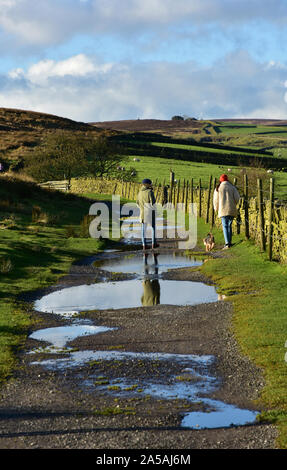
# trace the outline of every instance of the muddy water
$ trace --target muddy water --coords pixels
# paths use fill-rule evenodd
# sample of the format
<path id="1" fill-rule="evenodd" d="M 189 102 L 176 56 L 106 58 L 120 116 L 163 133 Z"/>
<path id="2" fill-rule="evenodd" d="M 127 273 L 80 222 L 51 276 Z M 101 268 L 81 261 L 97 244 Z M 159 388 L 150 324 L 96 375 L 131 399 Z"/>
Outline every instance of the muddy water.
<path id="1" fill-rule="evenodd" d="M 100 390 L 107 394 L 119 397 L 126 396 L 152 396 L 157 399 L 171 400 L 176 399 L 186 400 L 193 404 L 200 402 L 199 411 L 184 413 L 182 417 L 182 427 L 196 429 L 236 426 L 248 424 L 255 421 L 257 412 L 242 409 L 210 398 L 211 394 L 220 387 L 220 381 L 210 373 L 216 358 L 212 356 L 157 353 L 139 353 L 124 351 L 96 351 L 90 350 L 74 351 L 67 345 L 74 339 L 82 335 L 108 334 L 113 328 L 94 326 L 91 321 L 74 319 L 73 315 L 81 311 L 98 309 L 102 310 L 148 306 L 160 304 L 175 305 L 192 305 L 209 302 L 216 302 L 218 298 L 215 288 L 199 282 L 183 281 L 173 281 L 161 279 L 161 274 L 170 269 L 195 266 L 202 263 L 193 258 L 171 254 L 152 257 L 139 255 L 115 256 L 111 252 L 111 259 L 96 261 L 96 266 L 110 272 L 135 273 L 135 279 L 115 282 L 103 282 L 66 288 L 47 295 L 35 302 L 35 309 L 42 312 L 50 312 L 66 317 L 72 317 L 72 325 L 38 330 L 29 337 L 50 345 L 43 350 L 47 353 L 64 352 L 63 357 L 31 362 L 51 370 L 81 369 L 92 362 L 99 363 L 109 361 L 126 364 L 125 369 L 129 371 L 129 365 L 139 364 L 131 370 L 140 371 L 142 361 L 151 362 L 157 360 L 163 369 L 159 377 L 119 376 L 110 377 L 100 386 L 98 382 L 99 377 L 96 368 L 82 376 L 78 376 L 79 387 L 87 393 Z M 178 375 L 165 373 L 172 366 L 178 368 Z"/>

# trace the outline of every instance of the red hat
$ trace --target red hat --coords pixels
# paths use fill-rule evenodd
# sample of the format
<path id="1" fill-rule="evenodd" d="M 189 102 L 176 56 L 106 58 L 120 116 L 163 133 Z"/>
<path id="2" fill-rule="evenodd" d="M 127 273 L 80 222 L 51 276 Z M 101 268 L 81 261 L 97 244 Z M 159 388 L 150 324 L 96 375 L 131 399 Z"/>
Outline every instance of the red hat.
<path id="1" fill-rule="evenodd" d="M 226 174 L 222 174 L 220 177 L 220 182 L 227 181 L 228 181 L 228 176 Z"/>

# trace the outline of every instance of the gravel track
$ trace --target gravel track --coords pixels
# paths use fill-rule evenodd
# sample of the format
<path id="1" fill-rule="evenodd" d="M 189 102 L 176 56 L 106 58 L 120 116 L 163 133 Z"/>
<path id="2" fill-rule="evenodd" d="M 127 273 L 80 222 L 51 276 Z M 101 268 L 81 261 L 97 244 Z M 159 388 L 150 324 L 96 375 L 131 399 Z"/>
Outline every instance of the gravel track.
<path id="1" fill-rule="evenodd" d="M 139 394 L 116 394 L 111 387 L 119 377 L 139 388 L 153 377 L 160 383 L 167 384 L 171 376 L 182 374 L 182 366 L 170 361 L 152 361 L 142 358 L 129 361 L 113 360 L 90 361 L 76 368 L 52 370 L 30 363 L 38 360 L 51 359 L 51 353 L 27 354 L 34 348 L 43 344 L 28 337 L 24 350 L 19 355 L 19 366 L 13 376 L 1 390 L 0 415 L 0 448 L 5 449 L 216 449 L 275 449 L 276 428 L 267 423 L 216 429 L 188 429 L 181 426 L 182 415 L 187 412 L 205 410 L 205 405 L 198 400 L 194 404 L 185 399 L 165 399 Z M 211 355 L 216 358 L 209 371 L 219 384 L 208 397 L 246 409 L 261 411 L 255 403 L 264 385 L 261 371 L 245 357 L 241 355 L 231 329 L 232 305 L 224 300 L 212 303 L 189 306 L 160 305 L 116 310 L 99 310 L 86 312 L 84 317 L 96 325 L 116 328 L 106 333 L 79 337 L 68 344 L 75 352 L 108 351 L 181 354 L 188 355 Z M 73 285 L 104 280 L 115 280 L 110 274 L 91 265 L 89 260 L 72 265 L 71 272 L 50 289 L 25 296 L 25 300 L 32 302 L 46 293 Z M 32 311 L 32 315 L 38 320 L 35 330 L 70 324 L 72 320 L 55 315 Z M 162 279 L 208 282 L 197 270 L 185 268 L 163 273 Z M 108 384 L 99 383 L 99 376 L 106 380 Z M 60 359 L 64 355 L 54 354 L 53 359 Z M 119 275 L 119 280 L 132 277 Z M 111 253 L 104 256 L 118 256 Z"/>

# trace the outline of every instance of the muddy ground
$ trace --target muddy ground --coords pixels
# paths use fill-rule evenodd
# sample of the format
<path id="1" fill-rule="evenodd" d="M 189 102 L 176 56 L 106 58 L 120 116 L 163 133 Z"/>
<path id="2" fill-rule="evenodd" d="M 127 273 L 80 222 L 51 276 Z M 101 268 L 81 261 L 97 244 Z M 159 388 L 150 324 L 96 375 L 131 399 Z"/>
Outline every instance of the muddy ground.
<path id="1" fill-rule="evenodd" d="M 190 429 L 181 427 L 181 420 L 185 413 L 193 411 L 203 411 L 207 406 L 198 399 L 194 402 L 184 399 L 165 399 L 141 394 L 140 390 L 152 376 L 161 384 L 168 383 L 171 376 L 177 376 L 182 382 L 186 379 L 183 366 L 173 361 L 152 361 L 144 358 L 127 361 L 90 361 L 76 368 L 52 370 L 30 363 L 38 360 L 51 359 L 51 353 L 28 354 L 31 350 L 44 344 L 28 337 L 24 350 L 19 355 L 19 366 L 11 380 L 1 389 L 0 416 L 0 449 L 7 449 L 226 449 L 265 449 L 275 448 L 276 430 L 272 425 L 265 423 L 217 429 Z M 116 328 L 109 332 L 77 338 L 68 345 L 76 351 L 108 351 L 208 355 L 216 356 L 208 372 L 218 379 L 218 385 L 208 397 L 246 409 L 261 411 L 255 403 L 264 384 L 261 372 L 245 357 L 241 355 L 231 330 L 232 307 L 226 300 L 193 306 L 176 306 L 160 305 L 116 310 L 88 311 L 82 317 L 92 321 L 94 325 Z M 59 280 L 58 284 L 45 291 L 29 294 L 26 298 L 32 310 L 34 300 L 46 293 L 69 286 L 104 280 L 115 280 L 114 276 L 91 265 L 89 260 L 73 265 L 70 274 Z M 69 324 L 73 320 L 56 315 L 32 311 L 32 315 L 37 321 L 34 330 Z M 162 274 L 162 279 L 186 280 L 210 283 L 194 269 L 184 268 Z M 126 394 L 118 394 L 116 383 L 117 378 L 124 378 L 130 389 Z M 59 354 L 53 354 L 54 359 L 64 357 Z M 124 279 L 132 276 L 119 275 L 119 279 Z M 111 253 L 104 256 L 119 256 Z M 139 393 L 132 393 L 136 387 Z"/>

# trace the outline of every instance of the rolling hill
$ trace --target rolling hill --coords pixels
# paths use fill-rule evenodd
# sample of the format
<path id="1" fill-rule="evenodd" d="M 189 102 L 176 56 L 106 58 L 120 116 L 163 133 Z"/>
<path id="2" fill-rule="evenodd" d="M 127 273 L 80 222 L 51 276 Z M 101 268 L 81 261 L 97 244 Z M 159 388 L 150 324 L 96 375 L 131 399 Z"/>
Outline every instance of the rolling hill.
<path id="1" fill-rule="evenodd" d="M 14 109 L 0 108 L 0 162 L 11 165 L 15 168 L 19 165 L 22 157 L 32 151 L 48 133 L 59 131 L 78 133 L 80 135 L 89 133 L 93 134 L 97 134 L 103 130 L 89 124 L 75 121 L 53 115 L 37 112 Z"/>

